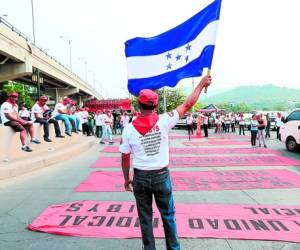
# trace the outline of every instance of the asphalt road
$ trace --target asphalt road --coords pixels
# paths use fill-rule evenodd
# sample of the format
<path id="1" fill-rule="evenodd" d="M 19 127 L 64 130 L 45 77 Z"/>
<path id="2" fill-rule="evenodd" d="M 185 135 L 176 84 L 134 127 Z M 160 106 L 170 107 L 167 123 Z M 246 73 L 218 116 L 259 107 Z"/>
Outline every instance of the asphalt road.
<path id="1" fill-rule="evenodd" d="M 73 159 L 35 172 L 0 182 L 0 250 L 18 249 L 31 249 L 35 250 L 52 249 L 58 250 L 95 249 L 142 249 L 141 239 L 126 239 L 122 240 L 89 238 L 66 237 L 30 231 L 26 230 L 27 225 L 42 212 L 45 208 L 51 204 L 83 200 L 134 201 L 132 193 L 123 192 L 115 193 L 75 193 L 71 191 L 94 170 L 88 167 L 98 158 L 103 147 L 96 143 L 90 150 L 79 155 L 74 155 Z M 249 189 L 244 190 L 200 191 L 188 191 L 174 192 L 175 202 L 234 204 L 294 205 L 300 205 L 300 189 Z M 274 241 L 239 240 L 215 239 L 181 239 L 181 249 L 199 249 L 246 250 L 279 249 L 283 250 L 292 249 L 300 249 L 300 244 Z M 300 153 L 290 153 L 286 151 L 284 145 L 276 140 L 268 140 L 268 147 L 273 149 L 282 150 L 284 155 L 300 161 Z M 264 169 L 287 169 L 300 174 L 300 167 L 265 167 Z M 222 167 L 221 170 L 250 169 L 257 169 L 257 167 Z M 157 239 L 157 249 L 165 249 L 164 239 Z M 172 146 L 181 147 L 180 140 L 171 140 Z M 213 170 L 209 167 L 205 167 L 200 170 Z M 179 133 L 186 133 L 182 129 Z M 194 171 L 195 168 L 188 168 Z M 272 134 L 273 139 L 276 134 Z"/>

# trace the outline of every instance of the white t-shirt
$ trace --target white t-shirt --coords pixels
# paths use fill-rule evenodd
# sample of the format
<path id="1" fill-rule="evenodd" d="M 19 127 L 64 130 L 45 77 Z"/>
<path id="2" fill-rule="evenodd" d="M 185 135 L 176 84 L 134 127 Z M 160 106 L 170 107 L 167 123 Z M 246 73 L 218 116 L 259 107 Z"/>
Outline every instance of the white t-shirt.
<path id="1" fill-rule="evenodd" d="M 125 128 L 122 135 L 122 143 L 119 148 L 120 152 L 125 154 L 132 153 L 133 155 L 133 167 L 138 169 L 145 170 L 153 170 L 160 169 L 169 165 L 169 139 L 168 135 L 171 128 L 175 126 L 179 120 L 179 114 L 175 109 L 174 111 L 160 115 L 158 120 L 155 126 L 148 133 L 143 136 L 135 129 L 132 123 L 129 123 Z"/>
<path id="2" fill-rule="evenodd" d="M 49 110 L 49 108 L 46 104 L 42 107 L 37 103 L 32 107 L 31 114 L 31 119 L 33 122 L 37 119 L 36 118 L 35 114 L 39 114 L 39 117 L 43 117 L 43 113 L 47 110 Z"/>
<path id="3" fill-rule="evenodd" d="M 78 118 L 80 122 L 80 124 L 84 124 L 84 123 L 88 122 L 88 118 L 85 113 L 84 111 L 79 111 L 76 115 L 77 119 Z"/>
<path id="4" fill-rule="evenodd" d="M 6 118 L 5 113 L 9 113 L 10 114 L 14 117 L 17 118 L 18 116 L 18 106 L 17 104 L 13 106 L 12 104 L 8 102 L 4 102 L 1 106 L 1 119 L 3 124 L 9 121 L 10 121 L 10 120 Z"/>
<path id="5" fill-rule="evenodd" d="M 125 116 L 124 114 L 121 118 L 121 122 L 124 128 L 125 127 L 128 125 L 129 121 L 129 119 L 130 119 L 128 115 Z"/>
<path id="6" fill-rule="evenodd" d="M 66 106 L 62 103 L 57 103 L 55 106 L 53 114 L 53 118 L 54 117 L 61 114 L 61 113 L 58 112 L 58 110 L 66 111 Z"/>
<path id="7" fill-rule="evenodd" d="M 281 118 L 277 117 L 276 120 L 276 125 L 277 127 L 281 127 L 283 122 L 282 123 L 282 118 L 280 117 Z"/>
<path id="8" fill-rule="evenodd" d="M 111 116 L 109 117 L 108 115 L 104 114 L 103 117 L 104 125 L 108 125 L 109 126 L 113 124 L 113 116 Z"/>
<path id="9" fill-rule="evenodd" d="M 20 110 L 19 113 L 20 118 L 21 117 L 25 117 L 30 118 L 31 115 L 29 111 L 27 109 L 25 110 Z"/>
<path id="10" fill-rule="evenodd" d="M 96 116 L 96 126 L 104 126 L 105 125 L 104 120 L 104 114 L 99 114 L 97 115 Z"/>
<path id="11" fill-rule="evenodd" d="M 186 124 L 191 125 L 193 124 L 194 118 L 191 116 L 187 116 L 186 119 Z"/>
<path id="12" fill-rule="evenodd" d="M 208 116 L 204 116 L 203 124 L 208 125 L 208 120 L 209 120 Z"/>

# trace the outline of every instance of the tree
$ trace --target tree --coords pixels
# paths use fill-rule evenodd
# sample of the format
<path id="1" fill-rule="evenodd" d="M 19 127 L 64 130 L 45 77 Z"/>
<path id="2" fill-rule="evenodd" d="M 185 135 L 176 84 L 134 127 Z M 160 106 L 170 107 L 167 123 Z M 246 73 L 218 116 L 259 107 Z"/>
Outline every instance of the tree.
<path id="1" fill-rule="evenodd" d="M 18 103 L 23 103 L 29 108 L 30 108 L 34 105 L 34 101 L 32 99 L 29 95 L 27 90 L 24 87 L 24 85 L 17 82 L 11 81 L 7 81 L 3 86 L 3 93 L 4 91 L 7 95 L 12 92 L 16 92 L 19 94 L 19 98 Z"/>
<path id="2" fill-rule="evenodd" d="M 166 108 L 167 112 L 170 111 L 174 110 L 176 107 L 183 103 L 186 99 L 186 97 L 181 90 L 177 89 L 166 88 L 165 90 L 166 100 Z M 157 90 L 156 93 L 158 93 L 159 97 L 159 103 L 158 112 L 163 114 L 164 110 L 163 90 L 163 88 L 159 90 Z M 134 109 L 134 110 L 138 110 L 138 98 L 136 97 L 134 97 L 132 101 L 132 105 Z"/>

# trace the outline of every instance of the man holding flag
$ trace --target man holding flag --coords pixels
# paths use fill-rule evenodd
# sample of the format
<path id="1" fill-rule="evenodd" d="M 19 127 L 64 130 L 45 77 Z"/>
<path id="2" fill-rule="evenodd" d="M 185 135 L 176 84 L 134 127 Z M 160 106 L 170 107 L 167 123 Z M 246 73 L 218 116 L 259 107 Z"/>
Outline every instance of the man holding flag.
<path id="1" fill-rule="evenodd" d="M 156 114 L 159 96 L 153 90 L 166 86 L 174 87 L 181 79 L 190 77 L 201 76 L 204 68 L 211 68 L 217 26 L 220 12 L 221 0 L 215 0 L 192 18 L 171 30 L 152 38 L 136 38 L 126 42 L 126 52 L 128 71 L 128 89 L 131 94 L 138 95 L 138 104 L 141 113 L 134 121 L 126 126 L 123 132 L 121 144 L 119 150 L 122 154 L 122 168 L 125 182 L 124 186 L 126 191 L 133 191 L 136 201 L 144 248 L 146 250 L 156 250 L 152 223 L 153 217 L 152 202 L 154 198 L 162 219 L 166 241 L 167 250 L 176 250 L 180 249 L 175 219 L 175 213 L 171 182 L 168 169 L 169 161 L 169 131 L 174 127 L 181 117 L 195 105 L 203 89 L 207 89 L 211 82 L 211 78 L 208 74 L 201 80 L 187 100 L 173 111 L 160 115 Z M 129 173 L 131 152 L 133 156 L 134 177 L 132 182 Z"/>

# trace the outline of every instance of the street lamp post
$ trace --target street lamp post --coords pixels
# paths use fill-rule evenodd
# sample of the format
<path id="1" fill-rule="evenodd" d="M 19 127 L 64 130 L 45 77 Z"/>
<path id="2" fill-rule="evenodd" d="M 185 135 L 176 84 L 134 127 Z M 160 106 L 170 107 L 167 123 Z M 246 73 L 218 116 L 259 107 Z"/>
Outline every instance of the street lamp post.
<path id="1" fill-rule="evenodd" d="M 33 0 L 31 0 L 31 4 L 32 14 L 32 24 L 33 38 L 34 46 L 36 44 L 35 33 L 35 27 L 34 12 L 34 4 Z"/>
<path id="2" fill-rule="evenodd" d="M 87 82 L 87 60 L 86 60 L 82 58 L 78 58 L 79 60 L 83 60 L 84 61 L 85 73 L 85 82 Z"/>
<path id="3" fill-rule="evenodd" d="M 60 36 L 61 39 L 67 39 L 69 47 L 69 65 L 71 72 L 72 70 L 72 49 L 71 40 L 68 38 L 64 36 Z"/>

